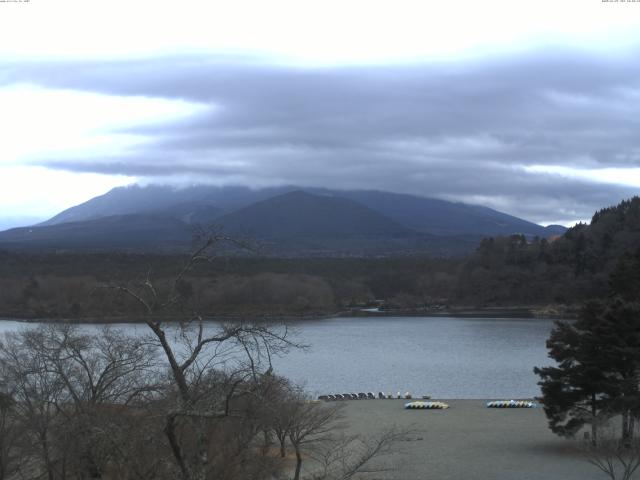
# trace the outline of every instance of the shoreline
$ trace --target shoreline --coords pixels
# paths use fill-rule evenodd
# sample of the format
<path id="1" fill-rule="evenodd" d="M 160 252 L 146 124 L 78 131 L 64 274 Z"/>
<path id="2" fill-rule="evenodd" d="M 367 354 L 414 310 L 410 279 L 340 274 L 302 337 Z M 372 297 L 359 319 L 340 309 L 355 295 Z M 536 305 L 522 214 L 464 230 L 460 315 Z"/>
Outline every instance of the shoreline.
<path id="1" fill-rule="evenodd" d="M 410 316 L 476 318 L 513 318 L 572 319 L 577 317 L 578 313 L 578 309 L 574 307 L 563 306 L 561 307 L 535 306 L 527 307 L 490 307 L 484 308 L 462 307 L 442 309 L 385 309 L 377 311 L 368 309 L 360 310 L 353 310 L 346 312 L 344 316 L 379 316 L 383 317 L 388 316 Z"/>
<path id="2" fill-rule="evenodd" d="M 465 307 L 422 309 L 385 308 L 376 310 L 372 308 L 359 308 L 330 312 L 284 312 L 280 313 L 268 312 L 226 313 L 211 315 L 204 315 L 202 320 L 229 322 L 239 321 L 268 322 L 272 321 L 287 322 L 313 320 L 321 320 L 342 317 L 395 317 L 474 318 L 525 318 L 548 319 L 577 319 L 578 311 L 576 307 L 568 306 L 526 306 L 524 307 L 491 307 L 483 308 Z M 57 323 L 114 324 L 119 323 L 142 324 L 146 321 L 143 316 L 123 315 L 76 317 L 58 317 L 50 315 L 44 315 L 22 314 L 18 312 L 0 312 L 0 321 L 16 321 L 28 323 Z M 168 323 L 179 322 L 180 314 L 153 317 Z"/>

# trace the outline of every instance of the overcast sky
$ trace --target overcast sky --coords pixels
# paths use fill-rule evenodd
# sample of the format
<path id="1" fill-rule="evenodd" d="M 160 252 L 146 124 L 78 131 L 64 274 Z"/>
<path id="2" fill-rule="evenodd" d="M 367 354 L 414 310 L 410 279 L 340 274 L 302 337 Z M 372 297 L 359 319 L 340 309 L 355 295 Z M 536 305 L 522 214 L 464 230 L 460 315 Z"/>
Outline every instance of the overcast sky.
<path id="1" fill-rule="evenodd" d="M 640 2 L 605 2 L 601 0 L 408 2 L 404 1 L 260 1 L 196 2 L 0 0 L 0 228 L 40 220 L 117 186 L 135 183 L 203 183 L 259 186 L 290 185 L 387 190 L 482 204 L 540 223 L 573 223 L 640 191 Z"/>

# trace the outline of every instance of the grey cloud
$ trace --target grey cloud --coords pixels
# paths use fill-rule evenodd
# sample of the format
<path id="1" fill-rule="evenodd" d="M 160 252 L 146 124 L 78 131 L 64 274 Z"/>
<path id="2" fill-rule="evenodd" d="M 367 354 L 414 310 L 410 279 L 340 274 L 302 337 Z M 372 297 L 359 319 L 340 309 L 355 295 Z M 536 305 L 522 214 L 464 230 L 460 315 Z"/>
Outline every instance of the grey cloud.
<path id="1" fill-rule="evenodd" d="M 115 157 L 43 159 L 38 163 L 65 170 L 128 174 L 168 181 L 177 174 L 197 181 L 219 183 L 243 182 L 252 185 L 294 184 L 346 188 L 373 188 L 466 200 L 480 199 L 489 205 L 535 221 L 563 220 L 589 217 L 595 210 L 633 194 L 635 189 L 561 178 L 553 175 L 524 172 L 523 165 L 546 164 L 588 168 L 640 165 L 640 62 L 625 57 L 607 58 L 565 51 L 532 53 L 516 57 L 479 60 L 473 62 L 394 66 L 327 68 L 303 68 L 271 65 L 249 59 L 186 56 L 97 63 L 11 64 L 0 69 L 0 83 L 31 82 L 49 86 L 121 95 L 141 95 L 187 100 L 211 107 L 206 111 L 185 120 L 126 129 L 152 139 L 144 148 Z"/>

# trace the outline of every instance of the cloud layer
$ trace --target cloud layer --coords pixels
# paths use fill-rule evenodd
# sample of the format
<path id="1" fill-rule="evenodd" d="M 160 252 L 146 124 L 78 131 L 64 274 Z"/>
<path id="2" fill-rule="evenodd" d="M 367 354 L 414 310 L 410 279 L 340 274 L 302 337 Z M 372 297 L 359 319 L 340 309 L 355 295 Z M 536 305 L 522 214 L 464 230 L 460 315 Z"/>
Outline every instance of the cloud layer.
<path id="1" fill-rule="evenodd" d="M 596 209 L 612 204 L 638 191 L 629 184 L 604 183 L 571 176 L 571 169 L 640 168 L 640 64 L 635 56 L 602 57 L 567 51 L 538 51 L 524 55 L 459 62 L 365 67 L 307 68 L 271 64 L 256 59 L 207 56 L 182 56 L 107 62 L 13 63 L 0 69 L 0 86 L 21 83 L 122 96 L 145 96 L 187 101 L 205 107 L 196 115 L 170 123 L 156 122 L 143 127 L 123 127 L 122 132 L 145 136 L 149 141 L 116 155 L 106 149 L 82 158 L 41 158 L 35 163 L 54 169 L 135 176 L 150 181 L 173 183 L 177 181 L 260 186 L 284 184 L 386 190 L 480 203 L 538 222 L 570 221 L 589 217 Z M 545 167 L 564 174 L 545 173 Z"/>

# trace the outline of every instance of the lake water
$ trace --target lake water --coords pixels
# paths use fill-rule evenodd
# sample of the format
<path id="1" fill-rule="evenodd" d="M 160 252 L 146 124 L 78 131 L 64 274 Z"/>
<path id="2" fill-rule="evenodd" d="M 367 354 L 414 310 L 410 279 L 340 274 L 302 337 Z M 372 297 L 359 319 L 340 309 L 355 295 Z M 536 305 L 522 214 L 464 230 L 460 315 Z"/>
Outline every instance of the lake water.
<path id="1" fill-rule="evenodd" d="M 275 371 L 301 384 L 313 395 L 332 393 L 382 391 L 395 393 L 409 391 L 415 396 L 428 394 L 436 398 L 527 398 L 539 395 L 539 389 L 533 367 L 553 364 L 548 357 L 545 342 L 553 325 L 552 320 L 534 319 L 464 318 L 440 317 L 361 317 L 305 321 L 297 324 L 297 341 L 311 346 L 307 351 L 293 351 L 287 357 L 274 359 Z M 34 325 L 6 320 L 0 323 L 0 333 Z M 146 331 L 143 325 L 117 325 L 129 331 Z"/>

